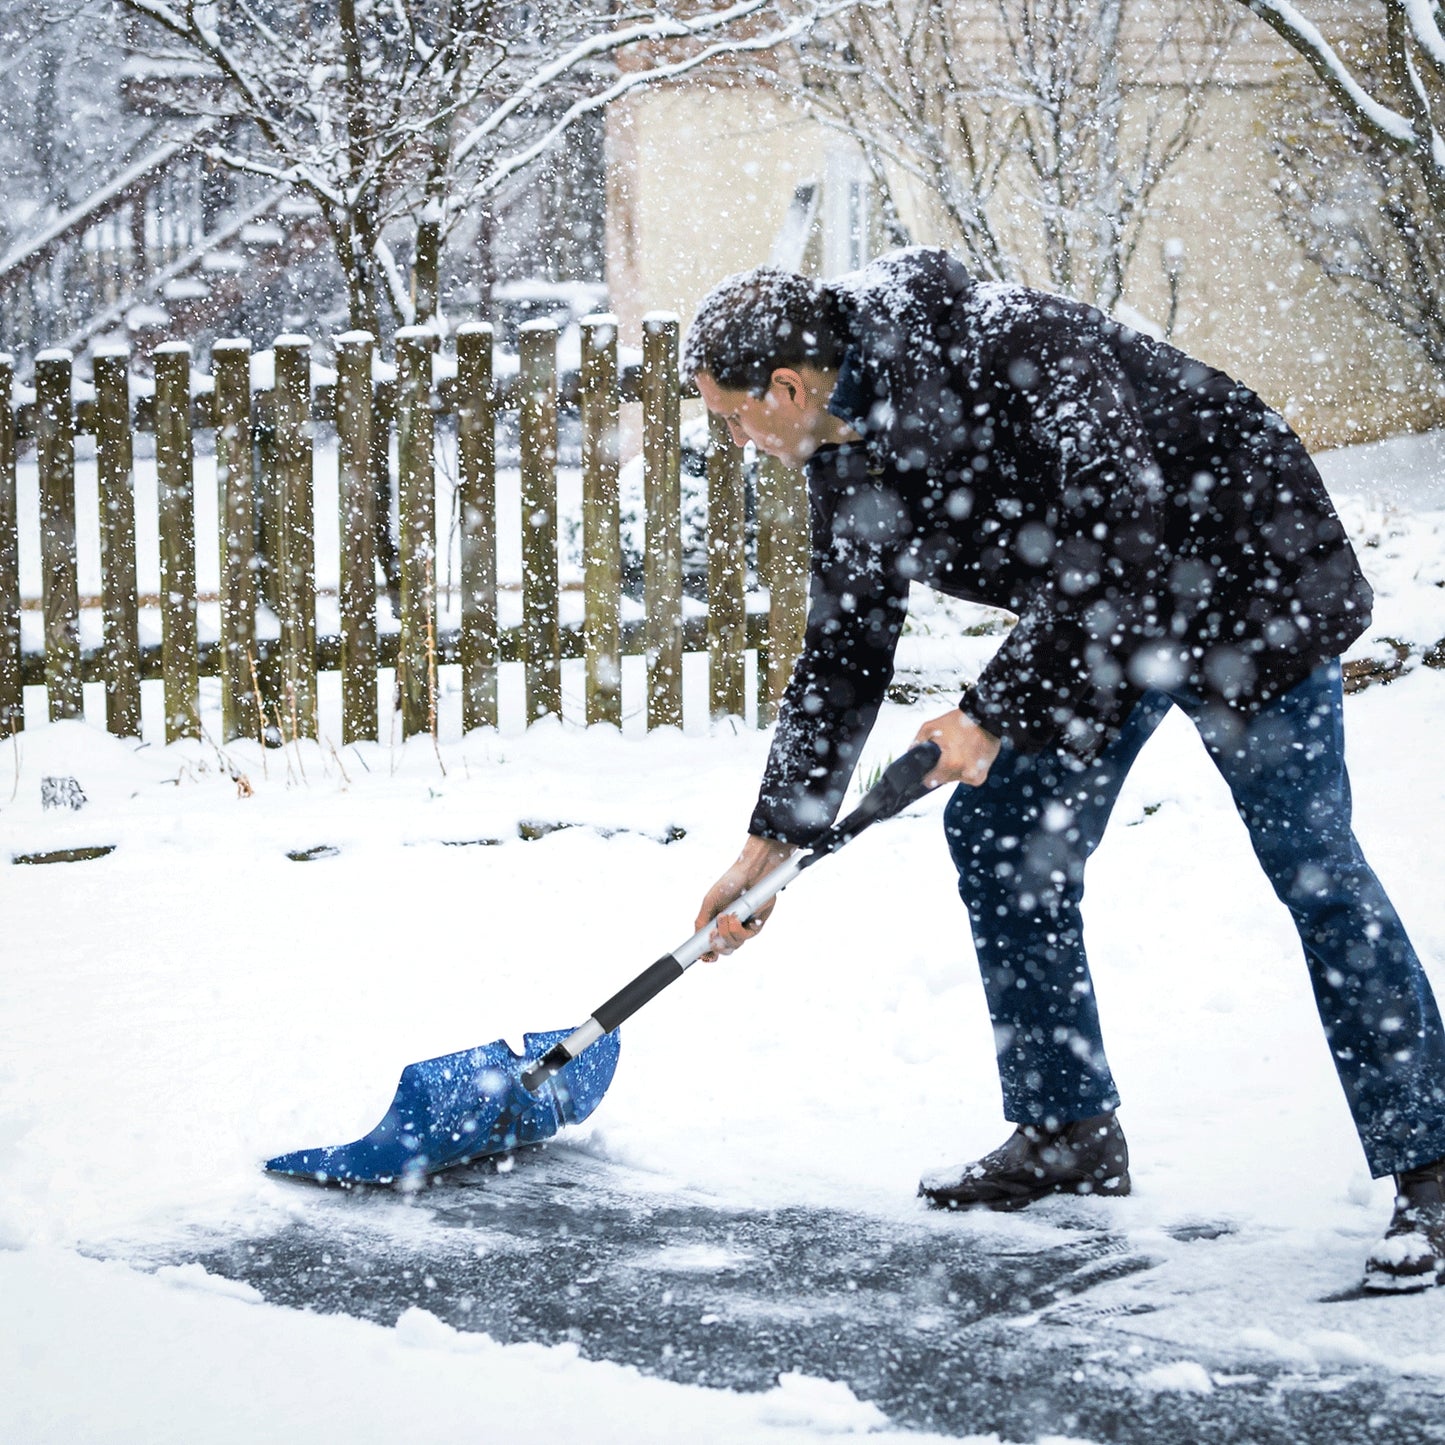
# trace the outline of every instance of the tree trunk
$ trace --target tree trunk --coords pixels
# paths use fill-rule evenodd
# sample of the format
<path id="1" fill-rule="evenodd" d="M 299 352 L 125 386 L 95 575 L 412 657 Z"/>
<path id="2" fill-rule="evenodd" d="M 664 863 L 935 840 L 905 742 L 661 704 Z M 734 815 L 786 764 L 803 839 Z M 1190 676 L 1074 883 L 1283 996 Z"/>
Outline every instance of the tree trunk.
<path id="1" fill-rule="evenodd" d="M 427 325 L 435 320 L 439 304 L 441 239 L 442 227 L 440 206 L 429 202 L 417 223 L 413 272 L 415 325 Z"/>
<path id="2" fill-rule="evenodd" d="M 1123 289 L 1123 218 L 1121 210 L 1119 136 L 1122 107 L 1118 59 L 1122 14 L 1122 0 L 1104 0 L 1100 13 L 1098 35 L 1098 129 L 1096 143 L 1096 223 L 1094 275 L 1093 279 L 1094 303 L 1107 313 L 1119 302 Z"/>

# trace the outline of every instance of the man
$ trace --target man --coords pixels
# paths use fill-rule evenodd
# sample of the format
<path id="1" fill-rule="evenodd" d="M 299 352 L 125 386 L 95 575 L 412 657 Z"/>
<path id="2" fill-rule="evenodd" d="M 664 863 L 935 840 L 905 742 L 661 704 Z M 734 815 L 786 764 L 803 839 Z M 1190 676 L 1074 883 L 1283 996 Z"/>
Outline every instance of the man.
<path id="1" fill-rule="evenodd" d="M 1324 1029 L 1373 1175 L 1396 1177 L 1395 1216 L 1366 1268 L 1369 1289 L 1419 1289 L 1445 1278 L 1445 1034 L 1432 992 L 1398 917 L 1353 839 L 1343 749 L 1339 654 L 1368 626 L 1372 596 L 1311 460 L 1282 419 L 1231 378 L 1074 302 L 1023 288 L 978 283 L 947 253 L 917 248 L 886 257 L 845 281 L 817 282 L 769 267 L 728 278 L 705 300 L 687 335 L 682 366 L 734 439 L 807 471 L 812 531 L 811 601 L 805 642 L 787 689 L 744 850 L 704 899 L 697 926 L 715 920 L 715 953 L 729 953 L 762 928 L 769 910 L 741 925 L 726 905 L 833 818 L 891 675 L 911 582 L 1014 612 L 1018 622 L 956 707 L 919 729 L 943 751 L 930 784 L 959 783 L 944 816 L 995 1028 L 1009 1141 L 953 1178 L 919 1187 L 933 1206 L 1016 1208 L 1053 1192 L 1128 1194 L 1128 1157 L 1085 955 L 1079 913 L 1084 873 L 1130 764 L 1170 706 L 1185 710 L 1230 788 L 1259 860 L 1299 930 Z"/>

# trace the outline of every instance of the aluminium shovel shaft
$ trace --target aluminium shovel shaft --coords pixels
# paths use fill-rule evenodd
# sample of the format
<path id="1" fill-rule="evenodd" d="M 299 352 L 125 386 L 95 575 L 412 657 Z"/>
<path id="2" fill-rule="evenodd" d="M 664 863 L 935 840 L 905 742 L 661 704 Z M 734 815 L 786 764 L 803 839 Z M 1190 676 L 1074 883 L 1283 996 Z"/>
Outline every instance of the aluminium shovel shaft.
<path id="1" fill-rule="evenodd" d="M 923 780 L 942 756 L 936 743 L 917 744 L 890 766 L 853 812 L 822 834 L 807 850 L 794 853 L 731 903 L 724 911 L 745 923 L 808 867 L 840 848 L 873 822 L 896 813 L 926 792 Z M 549 1051 L 521 1075 L 524 1087 L 533 1093 L 581 1052 L 614 1029 L 673 982 L 709 950 L 714 924 L 711 920 L 676 949 L 660 958 L 605 1002 L 585 1023 Z"/>
<path id="2" fill-rule="evenodd" d="M 532 1092 L 593 1043 L 618 1026 L 680 976 L 709 949 L 714 924 L 710 921 L 680 946 L 656 961 L 598 1008 L 587 1021 L 522 1074 L 523 1085 Z M 745 892 L 725 911 L 745 922 L 787 886 L 811 860 L 811 854 L 794 854 Z"/>

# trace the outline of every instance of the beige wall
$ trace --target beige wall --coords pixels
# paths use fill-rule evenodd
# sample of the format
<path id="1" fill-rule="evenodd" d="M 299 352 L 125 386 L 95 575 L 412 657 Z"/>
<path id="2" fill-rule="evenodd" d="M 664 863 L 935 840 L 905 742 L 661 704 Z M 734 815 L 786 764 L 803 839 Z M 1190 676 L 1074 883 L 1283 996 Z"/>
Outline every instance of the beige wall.
<path id="1" fill-rule="evenodd" d="M 609 117 L 609 284 L 626 339 L 639 337 L 641 317 L 650 310 L 677 311 L 686 325 L 701 298 L 724 275 L 767 261 L 796 185 L 820 172 L 828 137 L 821 128 L 772 93 L 752 85 L 692 86 L 640 95 L 614 108 Z"/>
<path id="2" fill-rule="evenodd" d="M 1293 422 L 1313 447 L 1322 448 L 1445 423 L 1445 398 L 1438 378 L 1380 323 L 1373 322 L 1318 276 L 1276 224 L 1265 140 L 1268 90 L 1249 83 L 1215 97 L 1199 139 L 1179 170 L 1158 192 L 1125 299 L 1136 311 L 1162 324 L 1170 309 L 1161 248 L 1172 237 L 1182 242 L 1183 267 L 1174 342 L 1256 389 Z M 765 89 L 738 84 L 643 93 L 615 111 L 609 123 L 609 281 L 626 340 L 637 341 L 642 315 L 653 309 L 677 311 L 686 325 L 703 294 L 723 275 L 768 260 L 796 184 L 821 175 L 832 134 Z M 912 217 L 919 241 L 938 241 L 924 223 Z M 1267 36 L 1251 44 L 1274 45 L 1279 64 L 1286 60 L 1280 43 Z"/>
<path id="3" fill-rule="evenodd" d="M 1369 318 L 1320 275 L 1278 225 L 1270 183 L 1274 172 L 1264 144 L 1268 110 L 1264 91 L 1243 89 L 1214 99 L 1201 137 L 1157 194 L 1126 299 L 1147 316 L 1163 319 L 1169 310 L 1161 253 L 1166 238 L 1182 241 L 1184 266 L 1175 343 L 1236 376 L 1281 410 L 1313 446 L 1322 447 L 1364 441 L 1395 432 L 1445 424 L 1445 402 L 1440 379 L 1392 330 Z"/>

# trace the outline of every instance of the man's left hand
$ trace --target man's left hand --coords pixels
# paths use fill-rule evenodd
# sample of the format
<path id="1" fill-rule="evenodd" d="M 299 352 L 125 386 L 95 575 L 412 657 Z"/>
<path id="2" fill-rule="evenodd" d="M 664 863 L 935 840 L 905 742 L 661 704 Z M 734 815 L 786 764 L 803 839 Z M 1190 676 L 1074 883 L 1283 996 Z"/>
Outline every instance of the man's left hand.
<path id="1" fill-rule="evenodd" d="M 1001 747 L 1000 739 L 984 729 L 957 708 L 924 724 L 915 736 L 914 743 L 932 742 L 938 745 L 942 754 L 939 764 L 926 776 L 925 782 L 931 789 L 947 783 L 961 783 L 977 787 L 986 780 L 989 770 Z"/>

